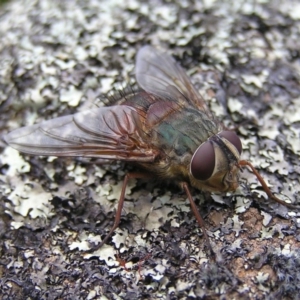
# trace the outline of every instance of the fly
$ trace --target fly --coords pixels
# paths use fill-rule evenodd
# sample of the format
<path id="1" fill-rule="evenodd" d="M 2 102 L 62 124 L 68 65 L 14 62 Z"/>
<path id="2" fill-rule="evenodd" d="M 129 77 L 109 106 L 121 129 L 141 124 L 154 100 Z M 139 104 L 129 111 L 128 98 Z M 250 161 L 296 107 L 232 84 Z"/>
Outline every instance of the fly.
<path id="1" fill-rule="evenodd" d="M 112 235 L 119 224 L 125 196 L 125 191 L 127 183 L 130 178 L 143 178 L 155 175 L 159 179 L 176 181 L 185 191 L 190 202 L 192 210 L 203 232 L 205 238 L 210 249 L 209 239 L 205 230 L 205 224 L 193 200 L 190 190 L 190 186 L 204 191 L 217 192 L 235 191 L 239 185 L 238 180 L 239 171 L 243 167 L 249 167 L 256 176 L 270 199 L 289 207 L 294 207 L 273 195 L 263 179 L 250 162 L 240 159 L 242 152 L 242 144 L 240 139 L 234 131 L 227 130 L 213 115 L 203 99 L 193 85 L 183 69 L 175 61 L 172 57 L 150 46 L 144 46 L 139 50 L 136 60 L 136 80 L 141 90 L 125 96 L 115 105 L 97 108 L 82 112 L 49 120 L 35 125 L 14 130 L 4 137 L 5 141 L 14 148 L 27 154 L 43 156 L 74 157 L 79 156 L 128 161 L 134 162 L 144 169 L 144 173 L 130 173 L 125 176 L 113 227 L 97 247 L 101 247 Z"/>

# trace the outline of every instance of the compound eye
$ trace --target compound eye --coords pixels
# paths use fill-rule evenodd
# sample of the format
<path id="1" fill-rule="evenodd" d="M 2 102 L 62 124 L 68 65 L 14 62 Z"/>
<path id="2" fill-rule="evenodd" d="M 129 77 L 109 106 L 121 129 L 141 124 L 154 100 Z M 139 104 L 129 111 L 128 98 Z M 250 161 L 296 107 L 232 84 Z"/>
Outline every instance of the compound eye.
<path id="1" fill-rule="evenodd" d="M 239 138 L 235 132 L 231 131 L 223 131 L 219 133 L 219 137 L 220 136 L 226 139 L 235 146 L 239 153 L 240 155 L 242 152 L 242 146 L 240 138 Z"/>
<path id="2" fill-rule="evenodd" d="M 204 181 L 210 178 L 213 173 L 215 166 L 215 154 L 213 146 L 209 141 L 207 141 L 201 145 L 195 152 L 192 158 L 191 163 L 191 173 L 193 177 L 199 180 Z"/>

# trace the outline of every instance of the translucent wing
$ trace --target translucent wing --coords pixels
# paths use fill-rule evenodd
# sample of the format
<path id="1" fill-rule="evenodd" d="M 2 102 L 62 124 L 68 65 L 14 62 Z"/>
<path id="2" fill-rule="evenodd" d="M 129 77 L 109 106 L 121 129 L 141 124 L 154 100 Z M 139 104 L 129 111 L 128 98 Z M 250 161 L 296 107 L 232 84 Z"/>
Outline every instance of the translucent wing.
<path id="1" fill-rule="evenodd" d="M 137 55 L 136 68 L 136 78 L 139 85 L 146 91 L 163 98 L 179 100 L 178 97 L 183 98 L 182 94 L 186 100 L 199 109 L 204 110 L 208 110 L 206 105 L 203 99 L 194 87 L 186 73 L 176 62 L 171 56 L 161 52 L 150 46 L 145 46 L 140 49 Z"/>
<path id="2" fill-rule="evenodd" d="M 107 159 L 116 159 L 120 160 L 150 162 L 154 160 L 155 156 L 155 151 L 143 141 L 143 137 L 141 116 L 133 107 L 121 105 L 119 106 L 103 107 L 53 119 L 34 125 L 17 129 L 6 135 L 4 138 L 7 143 L 14 148 L 22 152 L 34 155 L 49 156 L 73 156 L 96 157 Z"/>

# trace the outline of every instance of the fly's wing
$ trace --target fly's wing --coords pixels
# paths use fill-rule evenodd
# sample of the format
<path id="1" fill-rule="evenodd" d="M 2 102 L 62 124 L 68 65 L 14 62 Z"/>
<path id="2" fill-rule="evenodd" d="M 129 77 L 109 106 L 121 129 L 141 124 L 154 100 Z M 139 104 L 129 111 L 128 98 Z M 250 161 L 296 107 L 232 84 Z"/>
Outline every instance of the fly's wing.
<path id="1" fill-rule="evenodd" d="M 185 71 L 176 62 L 172 57 L 150 46 L 144 46 L 139 51 L 137 55 L 136 68 L 136 79 L 139 85 L 146 91 L 160 97 L 170 99 L 178 100 L 183 98 L 194 106 L 201 110 L 208 112 L 208 108 L 203 99 L 193 86 Z"/>
<path id="2" fill-rule="evenodd" d="M 5 141 L 12 147 L 20 151 L 28 154 L 44 156 L 72 156 L 95 157 L 106 159 L 115 159 L 120 160 L 150 162 L 154 160 L 155 156 L 154 150 L 149 147 L 143 138 L 141 115 L 133 108 L 129 106 L 121 105 L 119 106 L 103 107 L 53 119 L 34 125 L 17 129 L 4 136 Z"/>

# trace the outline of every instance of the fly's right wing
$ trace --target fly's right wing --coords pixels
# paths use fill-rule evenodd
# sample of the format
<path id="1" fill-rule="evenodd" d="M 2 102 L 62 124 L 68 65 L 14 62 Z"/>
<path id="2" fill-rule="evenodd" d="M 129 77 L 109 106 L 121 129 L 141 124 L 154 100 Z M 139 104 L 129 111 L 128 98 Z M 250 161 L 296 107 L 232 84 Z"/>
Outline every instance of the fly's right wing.
<path id="1" fill-rule="evenodd" d="M 183 101 L 188 103 L 200 110 L 207 112 L 209 112 L 207 105 L 202 97 L 195 88 L 191 82 L 184 69 L 170 56 L 150 46 L 144 46 L 138 51 L 136 62 L 136 78 L 139 85 L 146 91 L 160 97 L 175 101 Z"/>
<path id="2" fill-rule="evenodd" d="M 38 124 L 17 129 L 4 136 L 5 141 L 12 147 L 22 152 L 33 155 L 66 157 L 77 156 L 130 161 L 153 162 L 157 154 L 156 150 L 151 148 L 145 139 L 143 131 L 142 116 L 137 110 L 132 107 L 124 105 L 103 107 L 53 119 Z"/>

